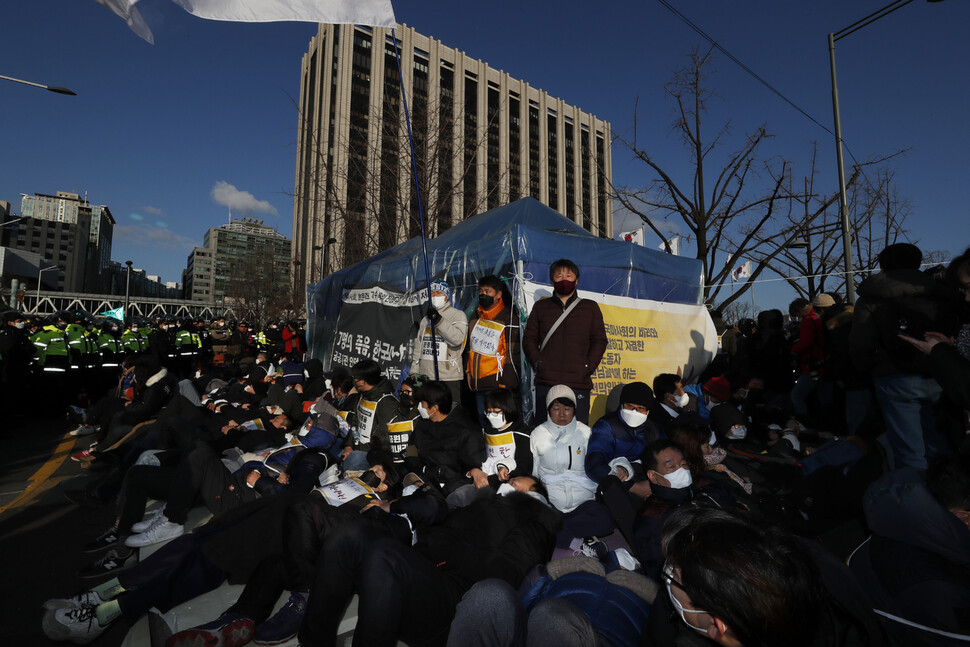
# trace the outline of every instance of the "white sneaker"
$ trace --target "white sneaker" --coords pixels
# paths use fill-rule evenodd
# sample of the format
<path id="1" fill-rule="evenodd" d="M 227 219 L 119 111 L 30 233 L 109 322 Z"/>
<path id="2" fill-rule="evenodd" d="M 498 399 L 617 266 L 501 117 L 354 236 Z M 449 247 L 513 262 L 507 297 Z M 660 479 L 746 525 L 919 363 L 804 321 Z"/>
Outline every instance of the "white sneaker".
<path id="1" fill-rule="evenodd" d="M 106 602 L 94 591 L 86 591 L 77 594 L 69 598 L 47 600 L 43 605 L 44 611 L 52 611 L 62 608 L 66 608 L 79 607 L 85 605 L 98 605 Z"/>
<path id="2" fill-rule="evenodd" d="M 125 540 L 125 545 L 134 548 L 149 546 L 176 538 L 184 534 L 184 526 L 170 521 L 166 520 L 151 527 L 139 534 L 130 536 Z"/>
<path id="3" fill-rule="evenodd" d="M 47 637 L 56 641 L 69 641 L 79 644 L 86 644 L 96 639 L 107 628 L 101 626 L 96 615 L 96 606 L 91 604 L 85 604 L 77 607 L 62 608 L 47 612 L 44 616 L 42 623 L 42 629 Z"/>
<path id="4" fill-rule="evenodd" d="M 136 534 L 144 532 L 153 526 L 168 520 L 164 515 L 164 506 L 146 516 L 142 521 L 134 523 L 131 527 L 131 531 Z"/>
<path id="5" fill-rule="evenodd" d="M 94 427 L 86 424 L 82 424 L 75 429 L 69 432 L 69 435 L 79 437 L 91 435 L 97 432 Z"/>

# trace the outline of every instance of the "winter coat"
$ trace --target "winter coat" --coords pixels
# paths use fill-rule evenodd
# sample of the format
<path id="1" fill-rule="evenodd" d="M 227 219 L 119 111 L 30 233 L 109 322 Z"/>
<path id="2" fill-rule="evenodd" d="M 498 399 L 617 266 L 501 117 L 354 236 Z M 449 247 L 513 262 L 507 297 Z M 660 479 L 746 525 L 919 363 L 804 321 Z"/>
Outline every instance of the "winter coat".
<path id="1" fill-rule="evenodd" d="M 349 422 L 354 433 L 353 449 L 360 451 L 368 451 L 373 448 L 387 450 L 390 446 L 390 442 L 387 429 L 388 422 L 395 416 L 398 406 L 398 401 L 394 395 L 394 386 L 387 378 L 383 378 L 369 390 L 360 394 L 354 418 Z"/>
<path id="2" fill-rule="evenodd" d="M 561 515 L 537 495 L 515 492 L 508 495 L 485 498 L 452 512 L 441 526 L 430 528 L 419 534 L 416 549 L 423 554 L 452 581 L 457 591 L 463 593 L 476 582 L 490 578 L 499 578 L 516 588 L 533 567 L 549 560 L 553 551 L 555 533 L 561 525 Z"/>
<path id="3" fill-rule="evenodd" d="M 802 318 L 799 339 L 792 347 L 792 353 L 797 356 L 801 374 L 808 374 L 819 371 L 824 355 L 824 336 L 822 323 L 817 313 L 813 310 Z"/>
<path id="4" fill-rule="evenodd" d="M 586 472 L 590 479 L 598 483 L 610 473 L 609 462 L 616 458 L 625 457 L 632 462 L 639 459 L 644 449 L 651 441 L 665 437 L 664 433 L 648 419 L 640 427 L 632 428 L 623 421 L 618 412 L 614 412 L 597 420 L 592 429 L 585 464 Z"/>
<path id="5" fill-rule="evenodd" d="M 446 495 L 461 485 L 471 483 L 471 479 L 465 475 L 473 468 L 480 468 L 485 456 L 484 437 L 480 429 L 469 419 L 465 410 L 458 406 L 444 419 L 438 422 L 427 419 L 416 420 L 405 458 L 405 465 L 408 471 L 424 474 L 426 479 L 442 485 Z"/>
<path id="6" fill-rule="evenodd" d="M 595 372 L 607 347 L 607 340 L 602 314 L 596 302 L 585 298 L 572 310 L 540 352 L 539 346 L 560 315 L 579 297 L 575 294 L 564 303 L 556 296 L 540 300 L 534 303 L 528 319 L 522 342 L 525 353 L 535 371 L 535 383 L 553 386 L 563 384 L 572 388 L 587 391 L 592 389 L 592 376 Z"/>
<path id="7" fill-rule="evenodd" d="M 946 397 L 964 410 L 970 410 L 970 362 L 959 351 L 955 345 L 940 343 L 933 348 L 930 354 L 930 364 L 933 376 L 941 386 Z"/>
<path id="8" fill-rule="evenodd" d="M 152 418 L 167 404 L 178 390 L 177 382 L 164 367 L 147 380 L 144 388 L 140 392 L 136 391 L 135 399 L 123 409 L 120 415 L 120 424 L 134 425 Z"/>
<path id="9" fill-rule="evenodd" d="M 918 353 L 902 340 L 890 339 L 894 347 L 887 347 L 887 335 L 881 331 L 882 311 L 902 302 L 913 312 L 914 318 L 925 317 L 939 324 L 932 326 L 932 330 L 951 335 L 956 330 L 948 330 L 948 322 L 942 321 L 943 310 L 951 303 L 952 296 L 929 275 L 917 270 L 894 270 L 875 274 L 861 283 L 858 289 L 859 298 L 855 307 L 850 342 L 852 361 L 857 368 L 874 376 L 882 376 L 919 372 L 901 365 L 901 354 Z M 913 329 L 905 332 L 922 338 L 923 331 Z"/>
<path id="10" fill-rule="evenodd" d="M 894 645 L 917 646 L 966 645 L 970 632 L 970 529 L 932 497 L 921 474 L 913 469 L 902 469 L 885 475 L 869 487 L 863 502 L 865 516 L 872 535 L 850 558 L 849 566 L 869 595 L 871 602 Z M 941 635 L 940 631 L 963 635 L 963 642 Z M 916 623 L 924 628 L 915 627 L 908 623 Z"/>
<path id="11" fill-rule="evenodd" d="M 487 310 L 479 306 L 474 317 L 470 321 L 468 326 L 469 336 L 466 352 L 465 372 L 470 390 L 477 392 L 485 392 L 501 388 L 516 389 L 519 383 L 520 334 L 518 320 L 514 318 L 511 308 L 500 301 Z"/>
<path id="12" fill-rule="evenodd" d="M 447 305 L 438 311 L 442 319 L 434 326 L 434 335 L 438 350 L 437 354 L 438 376 L 435 378 L 434 359 L 431 348 L 431 327 L 427 317 L 422 318 L 418 328 L 418 333 L 412 341 L 410 372 L 424 374 L 444 382 L 460 381 L 463 377 L 462 357 L 468 332 L 468 320 L 463 310 Z"/>
<path id="13" fill-rule="evenodd" d="M 588 442 L 592 433 L 589 427 L 575 419 L 569 425 L 560 428 L 548 420 L 534 429 L 531 436 L 531 448 L 533 455 L 533 475 L 541 480 L 548 490 L 550 502 L 561 512 L 570 512 L 583 503 L 594 499 L 596 484 L 586 474 L 585 467 Z"/>

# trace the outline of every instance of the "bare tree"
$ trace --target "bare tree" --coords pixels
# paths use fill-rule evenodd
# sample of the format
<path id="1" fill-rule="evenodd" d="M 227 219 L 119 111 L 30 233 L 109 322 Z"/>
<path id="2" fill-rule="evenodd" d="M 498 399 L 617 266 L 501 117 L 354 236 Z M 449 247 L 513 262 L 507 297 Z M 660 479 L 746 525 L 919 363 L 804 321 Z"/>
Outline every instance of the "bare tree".
<path id="1" fill-rule="evenodd" d="M 639 120 L 635 114 L 633 136 L 630 140 L 617 136 L 616 141 L 647 166 L 655 178 L 645 187 L 613 187 L 613 196 L 626 208 L 639 216 L 662 242 L 667 238 L 651 218 L 656 215 L 681 222 L 696 245 L 696 258 L 703 263 L 705 302 L 722 308 L 743 296 L 752 285 L 751 280 L 739 285 L 737 289 L 725 286 L 733 271 L 744 258 L 756 260 L 750 279 L 754 280 L 770 265 L 775 256 L 798 236 L 798 228 L 778 217 L 780 211 L 790 206 L 786 186 L 789 170 L 787 162 L 762 160 L 759 155 L 762 145 L 770 136 L 763 126 L 745 136 L 740 147 L 726 155 L 720 165 L 716 161 L 731 131 L 730 122 L 724 123 L 709 140 L 703 128 L 709 100 L 714 96 L 706 84 L 713 58 L 712 52 L 701 53 L 696 50 L 688 56 L 688 64 L 674 72 L 673 79 L 663 87 L 676 106 L 671 131 L 680 137 L 690 157 L 691 174 L 685 179 L 675 178 L 639 141 Z"/>
<path id="2" fill-rule="evenodd" d="M 234 261 L 229 268 L 229 280 L 226 287 L 225 307 L 230 308 L 240 317 L 253 320 L 255 325 L 261 327 L 270 321 L 276 321 L 293 318 L 298 312 L 291 291 L 289 273 L 284 263 L 276 262 L 271 253 L 262 253 L 258 250 L 244 259 Z"/>

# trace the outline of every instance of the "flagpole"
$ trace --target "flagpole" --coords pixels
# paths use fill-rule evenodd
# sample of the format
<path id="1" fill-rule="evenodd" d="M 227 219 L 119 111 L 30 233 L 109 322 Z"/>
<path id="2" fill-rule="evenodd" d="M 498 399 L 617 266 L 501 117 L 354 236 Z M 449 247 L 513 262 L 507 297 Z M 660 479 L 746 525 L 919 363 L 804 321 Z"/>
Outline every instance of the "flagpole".
<path id="1" fill-rule="evenodd" d="M 412 131 L 404 83 L 401 59 L 396 37 L 396 30 L 392 28 L 392 36 L 397 62 L 402 100 L 408 135 L 414 180 L 420 220 L 422 248 L 426 277 L 429 311 L 431 307 L 431 285 L 430 270 L 428 258 L 425 222 L 423 211 Z M 439 381 L 438 356 L 434 322 L 429 318 L 431 334 L 431 341 L 435 380 Z M 423 335 L 423 331 L 419 331 L 419 336 Z"/>

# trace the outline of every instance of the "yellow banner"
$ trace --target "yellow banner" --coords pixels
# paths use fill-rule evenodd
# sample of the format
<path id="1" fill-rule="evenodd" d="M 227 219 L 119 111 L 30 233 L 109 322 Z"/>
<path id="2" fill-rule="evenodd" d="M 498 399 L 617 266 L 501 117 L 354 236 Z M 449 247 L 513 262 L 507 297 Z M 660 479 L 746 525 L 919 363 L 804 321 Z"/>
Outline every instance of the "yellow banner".
<path id="1" fill-rule="evenodd" d="M 590 411 L 590 423 L 604 415 L 608 395 L 615 387 L 638 381 L 651 385 L 655 376 L 662 373 L 679 373 L 685 377 L 685 383 L 696 377 L 710 362 L 716 349 L 713 325 L 705 309 L 700 306 L 678 306 L 648 302 L 638 308 L 600 303 L 608 341 L 607 349 L 593 377 Z"/>

